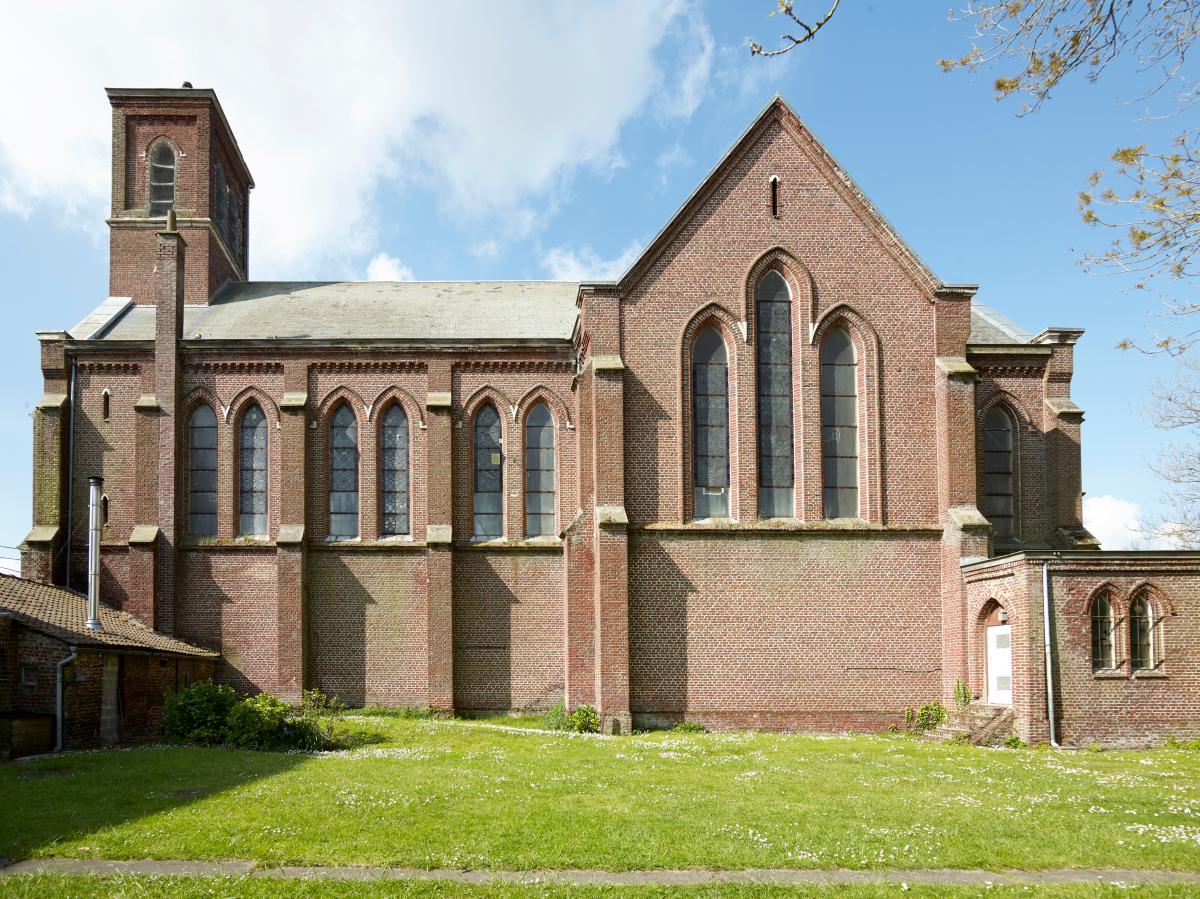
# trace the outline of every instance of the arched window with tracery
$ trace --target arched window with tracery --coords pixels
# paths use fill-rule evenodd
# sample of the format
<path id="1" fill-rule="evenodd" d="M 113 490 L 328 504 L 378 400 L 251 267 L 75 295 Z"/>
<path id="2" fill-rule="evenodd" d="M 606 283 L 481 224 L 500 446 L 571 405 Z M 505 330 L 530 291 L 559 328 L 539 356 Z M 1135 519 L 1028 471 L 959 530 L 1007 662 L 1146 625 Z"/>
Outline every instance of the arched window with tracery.
<path id="1" fill-rule="evenodd" d="M 383 514 L 381 532 L 383 536 L 405 535 L 410 533 L 409 477 L 410 461 L 410 437 L 408 419 L 400 403 L 393 403 L 383 417 L 381 429 L 381 471 L 380 488 Z"/>
<path id="2" fill-rule="evenodd" d="M 195 536 L 217 536 L 217 422 L 215 414 L 208 405 L 200 405 L 191 414 L 188 427 L 188 533 Z"/>
<path id="3" fill-rule="evenodd" d="M 994 536 L 1003 539 L 1011 538 L 1014 533 L 1014 491 L 1013 486 L 1014 438 L 1015 428 L 1012 418 L 1005 409 L 997 405 L 988 412 L 984 424 L 983 467 L 983 513 L 992 525 Z"/>
<path id="4" fill-rule="evenodd" d="M 843 328 L 834 328 L 822 339 L 820 350 L 820 370 L 824 518 L 856 518 L 860 516 L 858 471 L 859 465 L 857 359 L 854 345 L 849 333 Z"/>
<path id="5" fill-rule="evenodd" d="M 771 270 L 757 284 L 755 305 L 757 361 L 758 463 L 759 513 L 762 518 L 792 517 L 794 513 L 794 482 L 791 297 L 786 281 L 779 271 Z"/>
<path id="6" fill-rule="evenodd" d="M 476 413 L 473 430 L 474 479 L 474 538 L 484 540 L 503 537 L 503 465 L 502 432 L 499 416 L 494 406 L 488 402 Z"/>
<path id="7" fill-rule="evenodd" d="M 168 210 L 173 208 L 175 200 L 176 172 L 176 153 L 166 140 L 160 140 L 151 148 L 149 171 L 149 216 L 154 217 L 165 217 Z"/>
<path id="8" fill-rule="evenodd" d="M 1091 608 L 1091 646 L 1092 670 L 1097 671 L 1116 668 L 1115 649 L 1115 619 L 1111 599 L 1107 594 L 1100 594 L 1094 598 Z"/>
<path id="9" fill-rule="evenodd" d="M 359 482 L 358 478 L 359 458 L 356 415 L 348 403 L 343 402 L 336 409 L 331 419 L 330 444 L 329 536 L 336 539 L 353 539 L 359 535 Z"/>
<path id="10" fill-rule="evenodd" d="M 525 490 L 526 536 L 531 537 L 554 535 L 556 531 L 555 520 L 555 489 L 554 428 L 553 419 L 546 403 L 538 401 L 528 412 L 525 423 Z"/>
<path id="11" fill-rule="evenodd" d="M 1153 608 L 1145 593 L 1139 593 L 1131 603 L 1129 615 L 1129 635 L 1131 668 L 1135 671 L 1151 670 L 1155 667 L 1154 650 L 1154 629 Z"/>
<path id="12" fill-rule="evenodd" d="M 729 517 L 729 434 L 727 353 L 725 343 L 717 329 L 710 326 L 699 333 L 693 347 L 692 385 L 693 389 L 693 477 L 696 520 Z"/>
<path id="13" fill-rule="evenodd" d="M 239 533 L 244 536 L 265 537 L 268 531 L 267 514 L 268 429 L 266 416 L 260 406 L 254 403 L 247 408 L 242 417 L 240 436 Z"/>

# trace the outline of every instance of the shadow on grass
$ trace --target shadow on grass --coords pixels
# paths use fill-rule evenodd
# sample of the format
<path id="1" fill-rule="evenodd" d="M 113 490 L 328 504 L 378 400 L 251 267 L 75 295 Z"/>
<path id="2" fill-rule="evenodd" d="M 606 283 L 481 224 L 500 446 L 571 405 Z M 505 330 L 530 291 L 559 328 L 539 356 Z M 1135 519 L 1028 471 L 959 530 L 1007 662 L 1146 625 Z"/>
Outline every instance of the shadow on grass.
<path id="1" fill-rule="evenodd" d="M 70 753 L 42 760 L 16 762 L 0 766 L 0 857 L 17 860 L 51 852 L 56 845 L 79 840 L 90 834 L 142 818 L 174 810 L 222 792 L 283 773 L 303 763 L 308 755 L 180 746 L 159 745 Z"/>

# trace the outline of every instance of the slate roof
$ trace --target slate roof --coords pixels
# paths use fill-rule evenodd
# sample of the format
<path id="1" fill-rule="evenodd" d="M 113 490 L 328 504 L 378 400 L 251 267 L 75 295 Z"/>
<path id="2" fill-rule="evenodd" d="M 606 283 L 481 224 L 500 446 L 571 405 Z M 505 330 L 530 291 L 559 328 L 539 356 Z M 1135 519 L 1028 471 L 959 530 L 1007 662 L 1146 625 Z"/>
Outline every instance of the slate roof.
<path id="1" fill-rule="evenodd" d="M 445 342 L 570 341 L 576 319 L 578 282 L 548 281 L 429 281 L 425 282 L 229 282 L 216 293 L 208 305 L 185 306 L 183 337 L 187 340 L 339 340 Z M 71 337 L 78 340 L 147 341 L 154 339 L 154 308 L 134 305 L 110 299 L 71 330 Z"/>
<path id="2" fill-rule="evenodd" d="M 1027 344 L 1035 336 L 993 308 L 974 300 L 972 304 L 971 332 L 969 339 L 969 344 L 998 345 Z"/>
<path id="3" fill-rule="evenodd" d="M 219 653 L 197 647 L 149 629 L 132 616 L 100 604 L 101 632 L 87 629 L 87 602 L 85 597 L 64 588 L 0 573 L 0 615 L 8 615 L 25 626 L 73 645 L 104 648 L 116 651 L 145 651 L 200 658 L 216 658 Z"/>

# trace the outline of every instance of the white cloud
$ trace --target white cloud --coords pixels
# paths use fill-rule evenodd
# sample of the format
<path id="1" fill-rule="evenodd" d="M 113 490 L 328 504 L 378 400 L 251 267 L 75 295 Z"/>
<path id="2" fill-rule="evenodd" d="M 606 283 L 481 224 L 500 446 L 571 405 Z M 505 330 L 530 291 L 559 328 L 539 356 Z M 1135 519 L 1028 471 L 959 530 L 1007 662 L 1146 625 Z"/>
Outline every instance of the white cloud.
<path id="1" fill-rule="evenodd" d="M 655 163 L 658 173 L 660 187 L 666 187 L 669 181 L 672 170 L 690 164 L 692 160 L 681 144 L 677 142 L 671 147 L 661 152 L 656 159 Z"/>
<path id="2" fill-rule="evenodd" d="M 1173 548 L 1172 541 L 1151 531 L 1145 522 L 1141 507 L 1136 503 L 1109 495 L 1085 497 L 1083 505 L 1084 526 L 1100 540 L 1102 548 L 1106 550 L 1155 549 Z"/>
<path id="3" fill-rule="evenodd" d="M 470 251 L 472 255 L 479 259 L 486 261 L 493 261 L 498 259 L 501 253 L 501 247 L 498 241 L 494 239 L 487 239 L 471 247 Z"/>
<path id="4" fill-rule="evenodd" d="M 184 79 L 216 89 L 257 182 L 252 199 L 251 262 L 254 277 L 306 277 L 355 265 L 378 245 L 376 193 L 382 181 L 435 189 L 441 211 L 472 227 L 489 226 L 499 240 L 525 237 L 543 225 L 578 171 L 603 172 L 621 164 L 618 140 L 624 123 L 667 94 L 671 115 L 690 116 L 707 90 L 714 50 L 706 22 L 682 1 L 609 0 L 585 5 L 539 3 L 472 6 L 469 14 L 447 14 L 434 4 L 394 4 L 379 0 L 346 6 L 266 0 L 251 4 L 222 0 L 197 9 L 139 2 L 97 4 L 80 2 L 25 4 L 7 9 L 0 47 L 0 80 L 14 86 L 0 106 L 0 215 L 48 211 L 67 224 L 102 232 L 109 191 L 110 114 L 102 89 L 106 86 L 175 86 Z"/>
<path id="5" fill-rule="evenodd" d="M 639 257 L 644 247 L 640 243 L 635 242 L 617 257 L 610 259 L 602 259 L 589 246 L 576 250 L 565 247 L 554 247 L 543 254 L 540 261 L 543 268 L 553 279 L 571 281 L 596 280 L 618 280 Z"/>
<path id="6" fill-rule="evenodd" d="M 366 281 L 415 281 L 413 271 L 396 257 L 380 252 L 370 259 L 366 271 Z"/>

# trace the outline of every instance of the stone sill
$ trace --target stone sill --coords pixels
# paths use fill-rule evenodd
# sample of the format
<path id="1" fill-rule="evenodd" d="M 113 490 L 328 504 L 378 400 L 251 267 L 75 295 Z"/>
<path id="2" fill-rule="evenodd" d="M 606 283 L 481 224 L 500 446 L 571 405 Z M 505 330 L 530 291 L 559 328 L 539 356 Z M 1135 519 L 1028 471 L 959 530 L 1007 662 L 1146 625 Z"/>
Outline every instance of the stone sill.
<path id="1" fill-rule="evenodd" d="M 1129 679 L 1129 675 L 1124 671 L 1120 669 L 1102 669 L 1093 671 L 1092 676 L 1094 680 L 1125 680 Z"/>
<path id="2" fill-rule="evenodd" d="M 427 545 L 424 541 L 416 541 L 410 536 L 399 536 L 371 539 L 356 538 L 351 540 L 323 538 L 312 541 L 307 545 L 311 549 L 324 552 L 359 551 L 370 551 L 374 552 L 424 550 Z"/>
<path id="3" fill-rule="evenodd" d="M 223 550 L 248 550 L 270 548 L 276 548 L 276 542 L 268 538 L 194 538 L 182 537 L 179 544 L 181 549 L 186 550 L 206 549 Z"/>
<path id="4" fill-rule="evenodd" d="M 1165 680 L 1169 678 L 1168 674 L 1161 670 L 1153 669 L 1154 670 L 1137 671 L 1132 674 L 1131 678 L 1134 680 Z"/>
<path id="5" fill-rule="evenodd" d="M 630 525 L 630 530 L 665 533 L 784 533 L 801 532 L 846 534 L 869 533 L 914 533 L 941 535 L 944 529 L 939 525 L 909 524 L 879 524 L 857 519 L 834 519 L 811 521 L 796 519 L 758 519 L 747 521 L 721 519 L 681 523 L 661 521 Z"/>
<path id="6" fill-rule="evenodd" d="M 516 540 L 510 540 L 503 538 L 484 540 L 474 540 L 467 542 L 453 544 L 453 550 L 492 551 L 561 551 L 564 542 L 558 537 L 539 537 L 535 538 Z"/>

